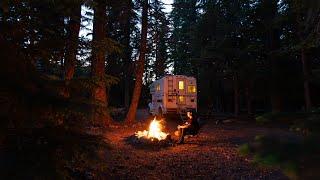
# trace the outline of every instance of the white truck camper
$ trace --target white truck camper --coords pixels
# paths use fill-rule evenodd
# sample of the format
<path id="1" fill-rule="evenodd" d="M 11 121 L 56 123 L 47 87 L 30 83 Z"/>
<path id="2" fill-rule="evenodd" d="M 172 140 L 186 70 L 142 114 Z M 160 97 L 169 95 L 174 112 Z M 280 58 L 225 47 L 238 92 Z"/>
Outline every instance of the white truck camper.
<path id="1" fill-rule="evenodd" d="M 152 100 L 149 104 L 149 112 L 153 115 L 161 116 L 171 114 L 180 114 L 184 113 L 189 110 L 197 110 L 197 89 L 196 80 L 194 77 L 190 77 L 182 75 L 169 75 L 153 82 L 150 86 L 150 92 L 152 96 Z"/>

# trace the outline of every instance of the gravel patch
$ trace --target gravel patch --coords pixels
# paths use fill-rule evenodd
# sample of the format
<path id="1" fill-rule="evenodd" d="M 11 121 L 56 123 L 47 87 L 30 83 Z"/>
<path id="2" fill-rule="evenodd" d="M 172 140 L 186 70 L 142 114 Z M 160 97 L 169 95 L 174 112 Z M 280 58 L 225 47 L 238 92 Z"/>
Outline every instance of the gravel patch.
<path id="1" fill-rule="evenodd" d="M 237 150 L 240 145 L 253 139 L 256 135 L 275 134 L 281 136 L 285 136 L 289 133 L 279 129 L 269 129 L 242 123 L 231 123 L 223 125 L 217 125 L 213 122 L 209 122 L 202 127 L 199 134 L 196 136 L 185 139 L 185 143 L 180 145 L 174 144 L 165 148 L 144 148 L 132 146 L 132 143 L 128 143 L 128 138 L 132 137 L 135 131 L 141 130 L 141 126 L 112 128 L 105 135 L 109 142 L 112 148 L 107 154 L 108 174 L 107 179 L 289 179 L 281 173 L 279 169 L 260 167 L 254 164 L 251 157 L 242 157 Z M 173 122 L 168 122 L 166 128 L 171 134 L 173 139 L 177 139 L 173 133 L 177 123 Z"/>

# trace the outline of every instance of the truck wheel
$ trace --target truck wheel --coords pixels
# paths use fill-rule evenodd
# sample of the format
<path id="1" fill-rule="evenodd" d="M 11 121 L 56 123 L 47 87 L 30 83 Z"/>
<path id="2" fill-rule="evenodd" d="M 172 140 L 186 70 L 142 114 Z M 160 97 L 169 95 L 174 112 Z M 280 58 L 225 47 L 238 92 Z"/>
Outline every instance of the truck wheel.
<path id="1" fill-rule="evenodd" d="M 151 110 L 148 106 L 148 114 L 150 115 L 154 114 L 151 112 Z"/>
<path id="2" fill-rule="evenodd" d="M 158 114 L 159 119 L 163 118 L 163 113 L 161 108 L 160 109 L 159 107 Z"/>

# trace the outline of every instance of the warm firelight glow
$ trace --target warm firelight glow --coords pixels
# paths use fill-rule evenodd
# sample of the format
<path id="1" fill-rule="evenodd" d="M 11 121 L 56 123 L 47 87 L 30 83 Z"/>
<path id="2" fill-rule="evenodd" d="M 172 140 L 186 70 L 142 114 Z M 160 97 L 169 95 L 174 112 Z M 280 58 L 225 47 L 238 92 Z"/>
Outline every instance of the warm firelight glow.
<path id="1" fill-rule="evenodd" d="M 155 139 L 161 140 L 166 139 L 166 138 L 168 134 L 164 132 L 162 132 L 162 129 L 163 127 L 160 121 L 158 121 L 155 117 L 151 122 L 149 126 L 149 130 L 139 131 L 134 134 L 139 138 L 144 137 L 152 139 L 154 138 Z"/>

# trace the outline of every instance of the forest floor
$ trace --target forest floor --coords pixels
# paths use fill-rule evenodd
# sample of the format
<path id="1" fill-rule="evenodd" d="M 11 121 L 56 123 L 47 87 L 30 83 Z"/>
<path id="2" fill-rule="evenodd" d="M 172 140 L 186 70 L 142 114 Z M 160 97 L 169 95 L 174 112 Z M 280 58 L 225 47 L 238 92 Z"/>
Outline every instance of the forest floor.
<path id="1" fill-rule="evenodd" d="M 261 127 L 251 123 L 237 122 L 233 122 L 216 125 L 214 121 L 207 121 L 197 136 L 185 139 L 185 144 L 175 145 L 164 148 L 143 148 L 132 145 L 132 143 L 128 143 L 127 139 L 137 131 L 146 129 L 152 117 L 147 118 L 143 117 L 136 126 L 128 127 L 112 127 L 105 135 L 111 147 L 110 151 L 107 153 L 108 179 L 288 179 L 282 174 L 279 169 L 259 167 L 253 163 L 252 157 L 244 157 L 239 154 L 238 147 L 242 144 L 254 139 L 255 135 L 262 135 L 271 134 L 279 136 L 286 136 L 291 134 L 281 129 L 273 129 Z M 173 139 L 178 139 L 174 135 L 174 131 L 179 121 L 167 120 L 166 127 L 166 131 L 172 135 Z"/>

